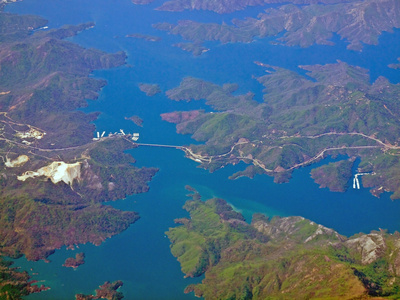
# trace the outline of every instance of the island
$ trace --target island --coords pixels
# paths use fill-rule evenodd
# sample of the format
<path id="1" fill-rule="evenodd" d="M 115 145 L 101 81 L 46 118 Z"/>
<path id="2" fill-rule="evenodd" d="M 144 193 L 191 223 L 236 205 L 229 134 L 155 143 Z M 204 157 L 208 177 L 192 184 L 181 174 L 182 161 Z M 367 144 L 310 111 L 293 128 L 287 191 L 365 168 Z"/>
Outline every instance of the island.
<path id="1" fill-rule="evenodd" d="M 75 269 L 81 265 L 85 263 L 85 255 L 82 251 L 81 253 L 77 253 L 75 257 L 70 257 L 66 259 L 63 265 L 65 267 L 70 267 L 74 269 Z"/>
<path id="2" fill-rule="evenodd" d="M 395 69 L 400 69 L 400 56 L 398 59 L 398 63 L 394 63 L 389 65 L 390 68 Z"/>
<path id="3" fill-rule="evenodd" d="M 398 295 L 400 263 L 400 233 L 390 234 L 384 231 L 374 231 L 368 234 L 358 234 L 349 238 L 339 234 L 333 230 L 301 217 L 276 217 L 270 218 L 260 214 L 253 215 L 251 224 L 246 223 L 242 215 L 234 210 L 224 200 L 215 198 L 204 201 L 199 200 L 198 192 L 193 192 L 194 199 L 187 201 L 183 208 L 191 214 L 189 218 L 176 219 L 177 226 L 172 228 L 166 233 L 171 242 L 171 254 L 177 258 L 186 277 L 205 276 L 201 283 L 190 285 L 185 289 L 185 293 L 194 292 L 196 296 L 208 299 L 297 299 L 299 295 L 308 299 L 364 299 L 376 297 L 389 297 Z"/>
<path id="4" fill-rule="evenodd" d="M 145 96 L 149 96 L 150 97 L 155 95 L 161 92 L 161 90 L 158 84 L 152 84 L 140 83 L 139 85 L 139 89 L 147 95 Z"/>
<path id="5" fill-rule="evenodd" d="M 185 51 L 190 52 L 195 56 L 199 56 L 204 53 L 208 51 L 209 51 L 209 49 L 201 45 L 201 43 L 179 43 L 172 45 L 179 48 L 180 48 Z"/>
<path id="6" fill-rule="evenodd" d="M 308 72 L 304 75 L 290 70 L 257 62 L 255 63 L 266 70 L 266 75 L 256 78 L 264 87 L 264 102 L 257 102 L 251 93 L 239 95 L 233 93 L 239 88 L 236 84 L 228 83 L 221 86 L 196 78 L 190 77 L 183 79 L 179 86 L 165 93 L 173 101 L 187 101 L 205 99 L 212 111 L 197 110 L 189 112 L 175 112 L 162 114 L 163 119 L 177 124 L 177 132 L 183 134 L 191 134 L 194 139 L 205 143 L 182 147 L 187 157 L 200 163 L 201 167 L 214 171 L 228 164 L 236 164 L 242 161 L 251 166 L 231 176 L 231 180 L 243 176 L 252 177 L 256 174 L 266 174 L 274 176 L 276 182 L 285 182 L 289 180 L 294 169 L 313 164 L 328 156 L 341 154 L 362 159 L 357 171 L 364 173 L 363 181 L 364 187 L 370 187 L 373 194 L 378 196 L 382 191 L 393 191 L 392 199 L 400 198 L 399 156 L 400 128 L 400 108 L 397 103 L 400 96 L 400 84 L 393 84 L 381 76 L 371 85 L 368 70 L 339 61 L 334 64 L 306 66 L 298 67 Z M 351 173 L 341 164 L 333 164 L 329 168 L 336 168 L 343 184 Z M 320 169 L 314 172 L 314 178 L 321 176 L 325 172 Z"/>
<path id="7" fill-rule="evenodd" d="M 78 109 L 88 105 L 87 99 L 97 99 L 99 91 L 107 82 L 88 76 L 95 70 L 117 67 L 125 64 L 126 54 L 122 52 L 110 54 L 94 49 L 86 49 L 66 39 L 91 28 L 96 24 L 89 23 L 46 30 L 35 30 L 46 25 L 48 21 L 36 16 L 22 16 L 0 12 L 1 33 L 0 58 L 0 173 L 0 238 L 0 255 L 17 258 L 23 255 L 30 260 L 45 259 L 57 249 L 90 242 L 98 246 L 106 239 L 125 230 L 139 218 L 138 212 L 122 211 L 102 203 L 123 198 L 129 195 L 146 192 L 149 188 L 147 184 L 157 172 L 156 168 L 134 167 L 135 159 L 124 151 L 136 147 L 128 133 L 110 134 L 95 138 L 95 127 L 93 123 L 99 113 L 85 113 Z"/>
<path id="8" fill-rule="evenodd" d="M 152 3 L 154 0 L 131 0 L 132 2 L 132 3 L 140 5 L 144 5 Z"/>
<path id="9" fill-rule="evenodd" d="M 129 117 L 125 117 L 125 120 L 129 120 L 133 122 L 135 124 L 140 127 L 143 127 L 143 119 L 139 118 L 141 117 L 136 116 L 133 116 Z"/>
<path id="10" fill-rule="evenodd" d="M 259 38 L 276 37 L 273 42 L 289 46 L 309 47 L 314 44 L 327 45 L 334 45 L 332 39 L 335 33 L 350 44 L 346 47 L 351 50 L 361 51 L 364 44 L 377 45 L 379 36 L 385 31 L 393 33 L 393 28 L 400 28 L 400 11 L 397 0 L 358 0 L 348 1 L 334 0 L 318 1 L 302 0 L 282 1 L 278 0 L 254 1 L 217 1 L 213 0 L 179 1 L 174 0 L 165 3 L 160 9 L 170 10 L 199 9 L 211 10 L 221 13 L 229 12 L 237 9 L 241 9 L 248 5 L 258 5 L 266 3 L 279 3 L 279 7 L 270 7 L 256 17 L 248 17 L 244 20 L 240 19 L 232 20 L 233 25 L 213 23 L 203 23 L 190 20 L 181 20 L 177 24 L 165 23 L 159 23 L 152 25 L 157 29 L 169 32 L 170 34 L 179 35 L 186 41 L 191 41 L 198 45 L 208 41 L 218 41 L 222 43 L 232 43 L 236 42 L 249 43 Z"/>
<path id="11" fill-rule="evenodd" d="M 108 281 L 99 287 L 99 289 L 96 289 L 96 295 L 87 295 L 79 294 L 75 295 L 76 300 L 85 300 L 100 299 L 115 300 L 119 300 L 123 298 L 124 298 L 123 294 L 117 290 L 123 285 L 123 282 L 119 280 L 118 281 L 112 282 L 112 283 Z"/>
<path id="12" fill-rule="evenodd" d="M 145 41 L 157 42 L 161 40 L 161 38 L 157 36 L 148 35 L 137 33 L 132 33 L 134 34 L 130 34 L 126 35 L 126 37 L 140 39 L 147 40 Z"/>

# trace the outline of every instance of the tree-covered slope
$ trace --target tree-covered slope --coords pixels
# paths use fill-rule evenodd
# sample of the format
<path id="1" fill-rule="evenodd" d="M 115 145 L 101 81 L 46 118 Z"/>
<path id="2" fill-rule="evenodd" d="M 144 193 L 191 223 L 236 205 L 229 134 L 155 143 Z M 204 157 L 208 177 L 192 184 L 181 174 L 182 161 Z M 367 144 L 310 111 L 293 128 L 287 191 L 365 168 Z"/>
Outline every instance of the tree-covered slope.
<path id="1" fill-rule="evenodd" d="M 201 284 L 187 286 L 186 292 L 194 291 L 196 295 L 209 299 L 365 299 L 373 297 L 384 297 L 395 298 L 399 296 L 400 244 L 399 233 L 389 234 L 383 231 L 357 235 L 351 238 L 347 238 L 330 229 L 317 224 L 301 217 L 274 218 L 270 219 L 262 215 L 253 215 L 252 225 L 244 222 L 242 216 L 233 210 L 223 199 L 212 199 L 202 202 L 196 193 L 194 199 L 187 202 L 184 207 L 190 214 L 190 218 L 177 219 L 178 226 L 169 230 L 167 234 L 171 242 L 171 253 L 178 259 L 185 274 L 191 277 L 206 274 Z"/>
<path id="2" fill-rule="evenodd" d="M 213 112 L 196 111 L 167 113 L 162 115 L 163 119 L 177 124 L 177 132 L 190 135 L 197 140 L 206 142 L 205 144 L 193 145 L 186 150 L 187 156 L 201 163 L 202 167 L 212 171 L 228 164 L 235 164 L 241 161 L 252 165 L 245 171 L 235 174 L 232 178 L 245 175 L 251 177 L 258 173 L 271 174 L 277 182 L 287 181 L 292 170 L 315 162 L 329 155 L 344 154 L 361 158 L 360 171 L 370 173 L 364 177 L 366 186 L 373 187 L 374 195 L 384 190 L 396 192 L 392 198 L 398 198 L 400 184 L 398 155 L 400 136 L 400 108 L 398 104 L 400 97 L 400 84 L 391 84 L 387 79 L 380 77 L 371 85 L 367 70 L 340 62 L 334 64 L 307 66 L 299 66 L 309 72 L 304 76 L 292 71 L 256 62 L 266 69 L 267 74 L 256 79 L 264 86 L 264 101 L 260 103 L 254 100 L 251 93 L 240 95 L 232 94 L 238 86 L 231 84 L 220 86 L 195 78 L 185 78 L 178 87 L 166 92 L 169 98 L 176 101 L 206 99 L 206 104 L 214 108 Z M 352 173 L 347 172 L 336 177 L 343 181 L 347 182 Z"/>
<path id="3" fill-rule="evenodd" d="M 48 288 L 42 285 L 41 286 L 35 285 L 36 282 L 31 280 L 27 272 L 22 272 L 13 267 L 11 261 L 7 261 L 0 257 L 0 299 L 12 299 L 14 300 L 21 299 L 31 293 L 39 292 L 48 289 Z"/>
<path id="4" fill-rule="evenodd" d="M 248 17 L 244 19 L 234 19 L 231 25 L 225 23 L 204 23 L 191 20 L 181 20 L 177 24 L 163 23 L 153 24 L 156 29 L 167 31 L 172 34 L 179 35 L 185 40 L 194 42 L 198 45 L 207 41 L 218 41 L 222 43 L 243 42 L 247 43 L 259 38 L 276 37 L 275 43 L 291 46 L 309 47 L 314 44 L 329 45 L 334 45 L 332 39 L 335 34 L 349 42 L 347 49 L 361 51 L 364 44 L 376 45 L 382 32 L 392 32 L 394 28 L 400 28 L 400 6 L 398 0 L 369 0 L 341 1 L 331 0 L 323 1 L 293 0 L 289 1 L 273 0 L 271 1 L 259 1 L 260 5 L 263 2 L 278 4 L 277 7 L 270 7 L 256 17 Z M 185 9 L 200 9 L 213 10 L 219 12 L 226 12 L 240 2 L 239 9 L 245 6 L 250 2 L 204 0 L 192 1 L 176 0 L 165 3 L 162 8 L 169 10 L 178 7 Z"/>
<path id="5" fill-rule="evenodd" d="M 158 170 L 151 168 L 137 168 L 132 164 L 136 161 L 124 150 L 134 147 L 127 136 L 112 135 L 93 141 L 95 113 L 87 114 L 77 109 L 88 105 L 86 99 L 95 99 L 106 81 L 88 77 L 93 70 L 120 66 L 125 63 L 126 53 L 109 54 L 95 49 L 86 49 L 65 39 L 93 27 L 91 23 L 48 30 L 37 30 L 46 24 L 46 20 L 32 16 L 21 16 L 0 12 L 1 29 L 0 34 L 0 192 L 0 254 L 12 256 L 26 255 L 29 260 L 44 259 L 58 247 L 90 242 L 97 244 L 124 230 L 139 218 L 138 213 L 122 211 L 100 204 L 105 201 L 120 199 L 132 194 L 148 191 L 147 183 Z"/>

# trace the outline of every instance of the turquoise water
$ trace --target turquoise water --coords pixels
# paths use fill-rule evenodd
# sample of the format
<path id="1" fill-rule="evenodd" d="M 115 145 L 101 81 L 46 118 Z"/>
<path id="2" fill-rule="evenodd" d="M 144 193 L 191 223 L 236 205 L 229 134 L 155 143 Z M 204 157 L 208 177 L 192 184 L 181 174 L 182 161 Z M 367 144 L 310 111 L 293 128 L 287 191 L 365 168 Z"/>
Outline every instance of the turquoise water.
<path id="1" fill-rule="evenodd" d="M 230 166 L 211 174 L 197 167 L 197 163 L 184 158 L 183 152 L 173 149 L 142 147 L 128 151 L 137 159 L 137 166 L 153 166 L 161 169 L 151 183 L 149 192 L 112 203 L 114 207 L 125 210 L 133 210 L 140 213 L 141 219 L 123 233 L 108 240 L 98 247 L 89 244 L 80 246 L 75 250 L 60 249 L 49 258 L 51 262 L 27 262 L 24 258 L 16 260 L 16 265 L 35 273 L 34 278 L 42 279 L 52 290 L 36 295 L 31 295 L 26 299 L 73 299 L 75 293 L 90 293 L 106 280 L 124 280 L 124 285 L 121 289 L 127 299 L 193 299 L 194 295 L 186 295 L 182 292 L 185 286 L 202 279 L 184 279 L 178 263 L 169 251 L 169 243 L 164 233 L 174 224 L 172 220 L 187 215 L 181 208 L 186 199 L 184 186 L 188 184 L 198 189 L 205 199 L 214 196 L 226 199 L 249 220 L 254 212 L 260 212 L 270 215 L 300 215 L 332 228 L 347 236 L 384 227 L 391 231 L 400 230 L 400 201 L 390 201 L 388 193 L 379 199 L 371 196 L 367 189 L 355 190 L 351 189 L 345 193 L 332 193 L 325 189 L 319 189 L 309 176 L 311 167 L 296 170 L 290 183 L 278 185 L 268 176 L 257 176 L 252 180 L 244 178 L 229 182 L 228 176 L 246 166 Z M 195 76 L 218 83 L 237 82 L 240 86 L 239 92 L 254 91 L 256 99 L 262 101 L 262 87 L 251 75 L 262 76 L 265 70 L 252 63 L 256 60 L 298 71 L 297 65 L 333 63 L 338 59 L 370 69 L 372 81 L 383 74 L 393 82 L 400 82 L 399 71 L 388 69 L 387 64 L 395 62 L 400 53 L 400 32 L 382 34 L 379 46 L 365 46 L 362 52 L 347 51 L 345 42 L 335 38 L 336 47 L 316 46 L 305 49 L 294 47 L 271 46 L 268 40 L 259 40 L 249 44 L 234 44 L 220 45 L 212 42 L 212 50 L 200 57 L 195 57 L 169 45 L 181 39 L 155 30 L 150 25 L 161 21 L 175 22 L 180 19 L 193 18 L 197 20 L 219 22 L 234 17 L 240 18 L 248 13 L 254 16 L 264 8 L 254 8 L 224 16 L 209 12 L 197 12 L 173 13 L 153 11 L 162 1 L 157 1 L 149 6 L 135 6 L 130 1 L 90 0 L 53 1 L 35 0 L 24 1 L 7 6 L 7 12 L 39 14 L 50 20 L 49 27 L 93 21 L 97 26 L 71 39 L 85 47 L 93 47 L 108 51 L 127 51 L 129 65 L 111 70 L 97 71 L 92 76 L 107 79 L 108 84 L 102 91 L 98 100 L 92 101 L 86 111 L 102 111 L 96 125 L 99 130 L 116 131 L 122 128 L 127 132 L 140 132 L 140 142 L 182 145 L 195 142 L 188 137 L 176 134 L 174 125 L 162 122 L 159 115 L 165 112 L 205 107 L 202 101 L 190 103 L 177 103 L 170 101 L 162 94 L 147 98 L 137 87 L 140 82 L 159 83 L 163 91 L 176 86 L 186 76 Z M 86 263 L 75 271 L 61 266 L 65 259 L 82 251 L 86 252 Z M 123 37 L 127 34 L 137 32 L 162 36 L 161 42 L 155 43 Z M 137 127 L 133 122 L 123 119 L 136 114 L 144 120 L 143 128 Z"/>

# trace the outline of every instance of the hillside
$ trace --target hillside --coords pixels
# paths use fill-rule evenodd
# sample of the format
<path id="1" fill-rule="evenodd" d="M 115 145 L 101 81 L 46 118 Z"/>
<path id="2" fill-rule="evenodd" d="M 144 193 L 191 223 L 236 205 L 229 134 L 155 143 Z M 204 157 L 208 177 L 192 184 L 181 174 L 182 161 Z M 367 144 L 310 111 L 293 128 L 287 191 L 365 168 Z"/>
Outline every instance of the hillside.
<path id="1" fill-rule="evenodd" d="M 242 216 L 236 212 L 222 199 L 212 199 L 202 202 L 196 193 L 194 199 L 187 201 L 184 207 L 190 214 L 190 218 L 176 219 L 178 226 L 170 229 L 167 234 L 171 242 L 171 252 L 180 262 L 183 273 L 190 277 L 206 274 L 201 283 L 188 286 L 185 292 L 192 292 L 206 299 L 299 299 L 300 294 L 303 299 L 366 299 L 376 297 L 389 297 L 398 294 L 399 282 L 399 233 L 389 234 L 383 231 L 357 235 L 347 238 L 328 228 L 301 217 L 274 218 L 269 219 L 263 215 L 254 215 L 251 224 L 244 222 Z"/>
<path id="2" fill-rule="evenodd" d="M 305 76 L 279 67 L 275 67 L 256 62 L 261 67 L 265 68 L 267 74 L 256 79 L 264 86 L 264 102 L 260 103 L 254 100 L 251 93 L 240 95 L 233 94 L 238 86 L 232 84 L 218 85 L 195 78 L 185 78 L 178 87 L 166 92 L 167 96 L 173 101 L 186 101 L 204 99 L 214 111 L 207 113 L 203 111 L 166 113 L 162 115 L 163 119 L 177 124 L 177 132 L 183 134 L 191 134 L 194 139 L 206 143 L 192 146 L 186 152 L 188 157 L 201 163 L 202 167 L 213 171 L 228 164 L 237 164 L 240 160 L 251 165 L 246 171 L 235 174 L 232 178 L 240 176 L 253 176 L 257 174 L 268 174 L 274 176 L 277 182 L 287 181 L 294 169 L 314 163 L 329 155 L 343 154 L 361 158 L 358 171 L 370 174 L 364 176 L 364 185 L 373 188 L 372 192 L 376 195 L 385 190 L 394 192 L 392 198 L 396 199 L 400 197 L 399 161 L 398 157 L 400 133 L 400 108 L 397 100 L 400 96 L 400 85 L 391 83 L 381 77 L 371 84 L 367 70 L 338 61 L 336 64 L 305 66 L 299 67 L 309 72 Z M 347 177 L 340 180 L 348 181 L 351 175 L 346 171 Z M 191 117 L 178 118 L 184 114 Z"/>
<path id="3" fill-rule="evenodd" d="M 292 1 L 273 0 L 264 2 L 284 4 L 277 7 L 267 9 L 256 17 L 248 17 L 244 19 L 232 19 L 232 25 L 225 23 L 202 23 L 191 20 L 181 20 L 177 24 L 165 23 L 153 24 L 156 29 L 163 30 L 175 35 L 179 35 L 185 40 L 201 44 L 207 41 L 218 41 L 222 43 L 233 43 L 237 42 L 248 43 L 260 38 L 274 37 L 274 43 L 291 46 L 309 47 L 314 44 L 333 45 L 332 37 L 337 35 L 348 43 L 347 49 L 361 51 L 364 44 L 376 45 L 382 32 L 393 32 L 393 28 L 400 28 L 400 3 L 395 0 L 337 1 L 310 1 L 306 0 Z M 244 8 L 247 3 L 242 1 L 228 1 L 200 0 L 198 1 L 171 1 L 166 3 L 160 8 L 168 10 L 191 9 L 200 9 L 213 10 L 219 12 L 228 12 L 232 10 Z M 247 5 L 254 5 L 257 3 L 251 4 L 248 0 Z M 265 1 L 258 1 L 258 5 Z"/>
<path id="4" fill-rule="evenodd" d="M 95 127 L 92 122 L 98 117 L 96 113 L 86 114 L 76 109 L 87 106 L 87 99 L 96 99 L 100 90 L 107 82 L 89 77 L 92 70 L 117 67 L 125 64 L 126 53 L 109 54 L 93 49 L 85 49 L 64 39 L 94 27 L 92 23 L 49 30 L 38 30 L 48 22 L 36 16 L 21 16 L 0 12 L 1 31 L 0 36 L 0 108 L 0 185 L 0 254 L 17 257 L 24 254 L 30 260 L 44 259 L 58 248 L 88 242 L 98 245 L 106 239 L 124 230 L 139 218 L 138 213 L 122 211 L 100 204 L 105 201 L 120 199 L 132 194 L 148 191 L 147 183 L 158 170 L 151 168 L 137 168 L 132 165 L 135 161 L 125 150 L 134 147 L 127 137 L 116 135 L 105 137 L 97 141 L 93 140 Z"/>

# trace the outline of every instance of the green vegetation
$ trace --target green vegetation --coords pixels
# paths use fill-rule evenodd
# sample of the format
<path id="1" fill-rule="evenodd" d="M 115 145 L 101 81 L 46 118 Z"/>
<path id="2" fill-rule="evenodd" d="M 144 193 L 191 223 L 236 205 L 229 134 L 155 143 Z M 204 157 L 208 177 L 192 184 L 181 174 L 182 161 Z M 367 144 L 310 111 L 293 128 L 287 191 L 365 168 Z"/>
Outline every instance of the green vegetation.
<path id="1" fill-rule="evenodd" d="M 46 25 L 48 21 L 38 16 L 31 16 L 33 15 L 25 16 L 21 16 L 2 12 L 2 8 L 3 2 L 0 5 L 0 41 L 5 42 L 25 38 L 31 33 L 33 29 L 36 29 Z"/>
<path id="2" fill-rule="evenodd" d="M 41 292 L 39 291 L 47 290 L 48 288 L 42 285 L 41 286 L 35 285 L 36 281 L 31 281 L 29 276 L 27 272 L 22 272 L 12 267 L 13 262 L 7 261 L 0 257 L 0 299 L 11 299 L 16 300 L 21 299 L 31 293 Z"/>
<path id="3" fill-rule="evenodd" d="M 220 259 L 221 249 L 225 249 L 237 241 L 243 239 L 247 239 L 247 235 L 253 238 L 261 237 L 254 228 L 247 226 L 242 216 L 236 212 L 224 201 L 220 199 L 210 199 L 204 203 L 198 199 L 186 202 L 184 207 L 190 214 L 192 220 L 184 219 L 177 219 L 176 222 L 184 225 L 167 231 L 167 235 L 173 244 L 171 248 L 172 253 L 181 262 L 182 270 L 188 277 L 195 277 L 200 275 L 205 272 L 208 268 L 218 263 Z"/>
<path id="4" fill-rule="evenodd" d="M 206 275 L 201 284 L 187 286 L 184 292 L 192 292 L 206 299 L 301 299 L 350 299 L 365 299 L 377 296 L 395 298 L 399 297 L 400 243 L 400 235 L 396 233 L 392 235 L 382 231 L 359 235 L 349 238 L 340 235 L 332 230 L 300 217 L 274 218 L 270 219 L 260 214 L 254 214 L 252 224 L 245 223 L 242 216 L 233 210 L 223 199 L 211 199 L 203 202 L 199 199 L 199 195 L 195 192 L 184 207 L 190 214 L 190 218 L 177 219 L 178 226 L 169 230 L 167 234 L 171 242 L 171 252 L 178 260 L 187 277 Z"/>
<path id="5" fill-rule="evenodd" d="M 190 134 L 195 139 L 206 143 L 190 146 L 192 153 L 186 152 L 187 156 L 201 162 L 201 167 L 214 171 L 228 164 L 236 164 L 241 161 L 254 166 L 230 176 L 234 179 L 241 176 L 252 177 L 256 174 L 262 173 L 274 176 L 276 182 L 286 182 L 294 169 L 319 161 L 329 155 L 344 155 L 361 158 L 361 166 L 368 166 L 369 175 L 364 177 L 365 186 L 373 188 L 372 193 L 377 196 L 380 191 L 387 190 L 395 192 L 391 198 L 395 199 L 400 198 L 400 181 L 398 158 L 400 135 L 400 107 L 397 100 L 400 96 L 400 85 L 390 83 L 382 76 L 371 85 L 367 70 L 340 62 L 334 64 L 309 66 L 301 66 L 314 81 L 293 71 L 256 62 L 260 66 L 267 68 L 267 74 L 257 79 L 264 87 L 264 103 L 255 102 L 252 94 L 234 95 L 238 85 L 232 84 L 218 85 L 195 78 L 189 77 L 182 80 L 180 86 L 165 92 L 169 98 L 176 101 L 205 100 L 215 111 L 195 115 L 195 111 L 164 114 L 163 119 L 177 124 L 177 133 Z M 343 191 L 351 174 L 350 163 L 344 162 L 325 166 L 313 171 L 312 175 L 316 182 L 335 191 Z M 175 117 L 184 114 L 191 115 L 191 118 L 180 119 Z"/>
<path id="6" fill-rule="evenodd" d="M 29 275 L 25 272 L 18 272 L 14 269 L 10 267 L 13 262 L 6 261 L 0 257 L 0 299 L 22 299 L 22 296 L 29 295 L 28 287 Z"/>
<path id="7" fill-rule="evenodd" d="M 331 163 L 322 166 L 311 171 L 311 177 L 323 188 L 328 187 L 330 191 L 343 192 L 347 189 L 349 180 L 352 176 L 353 160 L 343 160 L 337 162 Z"/>

